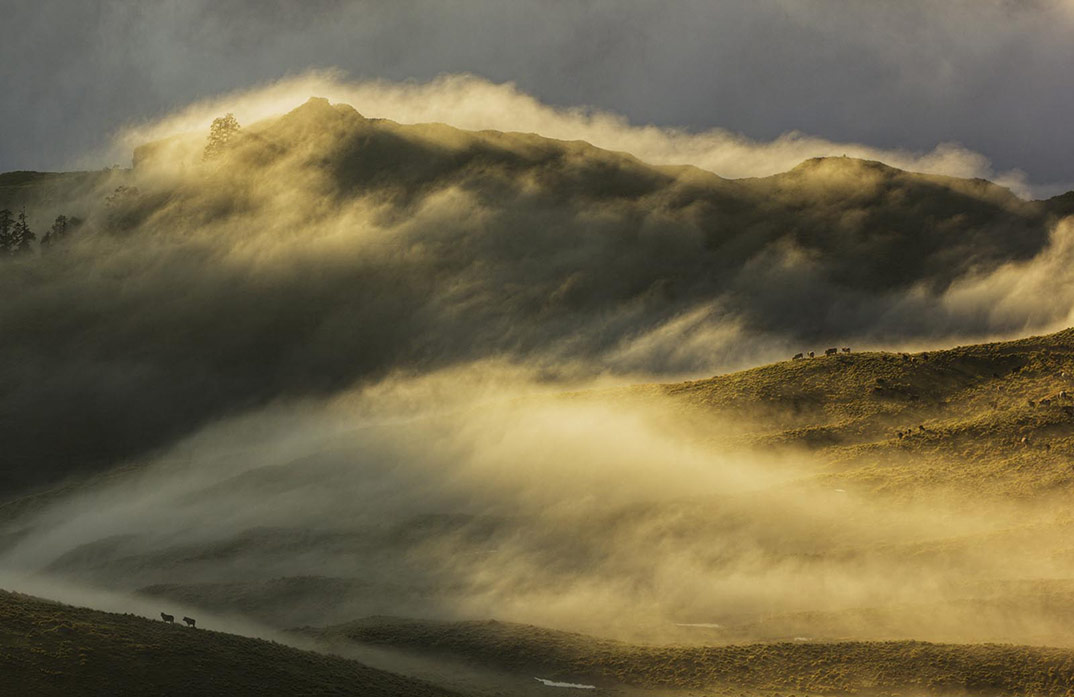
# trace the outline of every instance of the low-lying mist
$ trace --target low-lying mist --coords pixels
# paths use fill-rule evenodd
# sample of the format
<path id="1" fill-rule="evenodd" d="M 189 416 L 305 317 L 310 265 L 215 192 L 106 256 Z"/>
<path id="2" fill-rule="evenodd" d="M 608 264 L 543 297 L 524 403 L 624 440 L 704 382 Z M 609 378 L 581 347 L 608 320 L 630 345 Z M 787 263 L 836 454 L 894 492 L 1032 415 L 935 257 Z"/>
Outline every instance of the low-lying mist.
<path id="1" fill-rule="evenodd" d="M 808 638 L 913 638 L 1069 642 L 1062 617 L 1048 617 L 1048 606 L 1025 608 L 1026 579 L 1070 578 L 1065 527 L 1048 505 L 976 505 L 921 494 L 916 503 L 871 499 L 822 484 L 823 465 L 804 452 L 760 452 L 727 444 L 750 423 L 721 421 L 645 390 L 613 389 L 557 394 L 504 367 L 484 365 L 417 378 L 397 377 L 326 402 L 277 407 L 216 424 L 137 467 L 35 506 L 8 522 L 0 570 L 25 590 L 46 579 L 117 593 L 134 593 L 283 627 L 331 624 L 377 614 L 443 618 L 497 618 L 640 640 L 713 641 Z"/>
<path id="2" fill-rule="evenodd" d="M 434 617 L 493 617 L 647 640 L 898 637 L 1071 643 L 1060 607 L 1074 558 L 1065 542 L 1069 520 L 1050 505 L 945 500 L 924 491 L 919 502 L 881 500 L 822 484 L 826 465 L 807 453 L 752 450 L 734 435 L 757 425 L 697 412 L 631 383 L 666 381 L 763 363 L 830 346 L 907 348 L 1045 331 L 1072 323 L 1074 227 L 1047 203 L 1025 201 L 987 182 L 906 173 L 876 162 L 828 157 L 764 179 L 727 180 L 693 167 L 656 166 L 579 142 L 368 119 L 349 107 L 315 99 L 285 116 L 245 125 L 216 157 L 204 158 L 205 134 L 184 134 L 140 149 L 134 170 L 105 173 L 69 200 L 42 203 L 35 215 L 74 214 L 84 222 L 62 245 L 2 263 L 0 276 L 0 422 L 4 532 L 0 571 L 31 589 L 36 579 L 171 600 L 282 627 L 340 622 L 376 613 Z M 1054 584 L 1044 599 L 1027 587 Z"/>

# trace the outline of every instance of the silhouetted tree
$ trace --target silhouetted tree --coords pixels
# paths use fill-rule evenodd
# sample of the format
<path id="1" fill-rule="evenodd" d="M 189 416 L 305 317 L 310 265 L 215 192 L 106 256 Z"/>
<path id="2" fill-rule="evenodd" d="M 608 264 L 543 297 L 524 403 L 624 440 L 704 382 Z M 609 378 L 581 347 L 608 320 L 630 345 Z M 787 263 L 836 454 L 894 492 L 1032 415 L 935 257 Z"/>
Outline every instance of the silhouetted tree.
<path id="1" fill-rule="evenodd" d="M 67 233 L 69 220 L 65 215 L 58 215 L 49 231 L 45 233 L 41 240 L 41 247 L 48 248 L 57 243 L 61 242 Z"/>
<path id="2" fill-rule="evenodd" d="M 17 254 L 25 253 L 32 250 L 32 243 L 36 237 L 29 226 L 25 212 L 21 210 L 12 229 L 12 243 L 11 252 Z"/>
<path id="3" fill-rule="evenodd" d="M 241 128 L 236 118 L 231 112 L 214 120 L 211 125 L 207 143 L 203 155 L 203 159 L 208 160 L 217 156 L 223 151 L 234 136 Z"/>
<path id="4" fill-rule="evenodd" d="M 4 209 L 0 211 L 0 254 L 5 254 L 10 252 L 14 247 L 13 229 L 14 223 L 14 217 L 9 209 Z"/>

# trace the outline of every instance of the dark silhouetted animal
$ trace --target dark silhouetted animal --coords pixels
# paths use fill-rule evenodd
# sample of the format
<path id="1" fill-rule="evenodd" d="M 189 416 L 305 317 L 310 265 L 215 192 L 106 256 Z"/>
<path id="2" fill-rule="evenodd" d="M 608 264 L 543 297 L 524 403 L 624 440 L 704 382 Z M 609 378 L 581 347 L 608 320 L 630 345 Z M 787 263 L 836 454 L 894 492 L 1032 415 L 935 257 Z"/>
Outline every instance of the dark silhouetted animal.
<path id="1" fill-rule="evenodd" d="M 810 351 L 808 354 L 809 358 L 814 358 L 815 355 L 813 351 Z"/>
<path id="2" fill-rule="evenodd" d="M 825 354 L 827 356 L 833 355 L 838 353 L 838 349 L 836 348 L 830 348 L 826 349 Z"/>
<path id="3" fill-rule="evenodd" d="M 792 360 L 799 360 L 803 358 L 803 353 L 798 353 L 793 356 Z"/>
<path id="4" fill-rule="evenodd" d="M 851 348 L 849 347 L 843 347 L 842 350 L 843 352 L 848 354 L 851 353 Z"/>
<path id="5" fill-rule="evenodd" d="M 166 614 L 162 612 L 161 615 L 162 620 L 167 623 L 171 623 L 174 622 L 174 616 L 172 615 Z"/>
<path id="6" fill-rule="evenodd" d="M 190 627 L 195 627 L 196 621 L 194 618 L 192 618 L 184 616 L 183 619 L 182 617 L 184 623 Z"/>

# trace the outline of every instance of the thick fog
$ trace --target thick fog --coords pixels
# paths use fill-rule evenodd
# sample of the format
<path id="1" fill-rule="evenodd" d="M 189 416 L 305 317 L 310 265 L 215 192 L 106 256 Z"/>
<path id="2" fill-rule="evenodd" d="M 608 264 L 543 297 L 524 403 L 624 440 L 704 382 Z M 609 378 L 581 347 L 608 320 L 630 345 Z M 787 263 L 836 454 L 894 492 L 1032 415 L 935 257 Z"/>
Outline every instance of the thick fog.
<path id="1" fill-rule="evenodd" d="M 273 408 L 217 424 L 136 468 L 31 507 L 8 524 L 9 546 L 0 558 L 6 585 L 38 594 L 52 589 L 69 602 L 100 603 L 103 591 L 110 609 L 133 591 L 132 609 L 179 606 L 204 613 L 219 626 L 251 632 L 251 621 L 278 627 L 331 624 L 376 614 L 442 618 L 496 618 L 647 641 L 733 641 L 794 638 L 920 638 L 937 640 L 1069 643 L 1065 617 L 1033 593 L 1028 580 L 1069 576 L 1066 527 L 1053 505 L 950 499 L 937 490 L 900 503 L 823 484 L 823 467 L 805 452 L 762 452 L 734 444 L 733 435 L 754 427 L 747 421 L 715 420 L 646 393 L 618 390 L 556 395 L 503 366 L 485 365 L 413 378 L 395 378 L 326 402 Z"/>
<path id="2" fill-rule="evenodd" d="M 205 159 L 206 130 L 181 134 L 139 150 L 135 170 L 86 175 L 68 199 L 36 199 L 35 220 L 68 213 L 84 220 L 60 245 L 4 262 L 0 283 L 0 377 L 5 493 L 40 492 L 7 504 L 0 570 L 23 591 L 39 581 L 161 598 L 281 626 L 330 623 L 376 613 L 437 617 L 497 617 L 621 636 L 681 639 L 687 625 L 728 625 L 714 640 L 783 638 L 811 613 L 824 613 L 829 635 L 970 640 L 1068 641 L 1047 606 L 1025 611 L 1018 580 L 1070 576 L 1064 523 L 1050 505 L 876 501 L 823 484 L 823 466 L 806 453 L 757 451 L 733 438 L 751 424 L 721 421 L 622 384 L 701 376 L 835 345 L 894 348 L 944 345 L 1067 327 L 1074 302 L 1072 226 L 1052 210 L 983 182 L 907 173 L 853 158 L 815 159 L 777 177 L 731 182 L 694 167 L 652 166 L 631 155 L 532 135 L 464 132 L 444 125 L 403 126 L 316 98 L 283 116 L 245 124 L 220 155 Z M 859 610 L 879 609 L 886 621 L 861 630 Z M 1000 588 L 999 601 L 965 603 Z"/>
<path id="3" fill-rule="evenodd" d="M 579 142 L 550 141 L 534 135 L 464 132 L 443 125 L 406 126 L 365 118 L 348 106 L 313 100 L 288 115 L 247 125 L 223 156 L 204 162 L 205 131 L 174 137 L 142 149 L 135 171 L 86 175 L 73 200 L 53 193 L 30 208 L 35 221 L 63 212 L 85 221 L 60 247 L 5 263 L 0 282 L 0 380 L 6 392 L 7 489 L 53 480 L 67 472 L 106 468 L 125 457 L 147 452 L 216 419 L 280 399 L 325 396 L 391 374 L 435 370 L 487 359 L 517 364 L 544 380 L 595 378 L 671 379 L 753 365 L 829 343 L 892 347 L 945 344 L 1048 329 L 1069 324 L 1069 226 L 1045 209 L 985 183 L 906 174 L 875 163 L 840 157 L 808 162 L 785 175 L 759 180 L 727 181 L 693 168 L 660 168 Z"/>

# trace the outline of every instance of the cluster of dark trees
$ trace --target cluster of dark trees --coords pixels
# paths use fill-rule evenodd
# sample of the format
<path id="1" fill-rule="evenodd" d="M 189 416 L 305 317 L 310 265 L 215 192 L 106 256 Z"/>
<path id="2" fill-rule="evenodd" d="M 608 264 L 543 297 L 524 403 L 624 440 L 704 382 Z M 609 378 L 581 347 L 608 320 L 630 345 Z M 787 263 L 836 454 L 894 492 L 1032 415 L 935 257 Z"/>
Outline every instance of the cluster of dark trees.
<path id="1" fill-rule="evenodd" d="M 37 236 L 30 227 L 25 211 L 20 211 L 17 216 L 7 209 L 1 209 L 0 214 L 0 256 L 17 256 L 31 252 Z M 61 242 L 78 223 L 78 220 L 59 214 L 50 228 L 40 240 L 40 247 L 45 250 Z"/>

